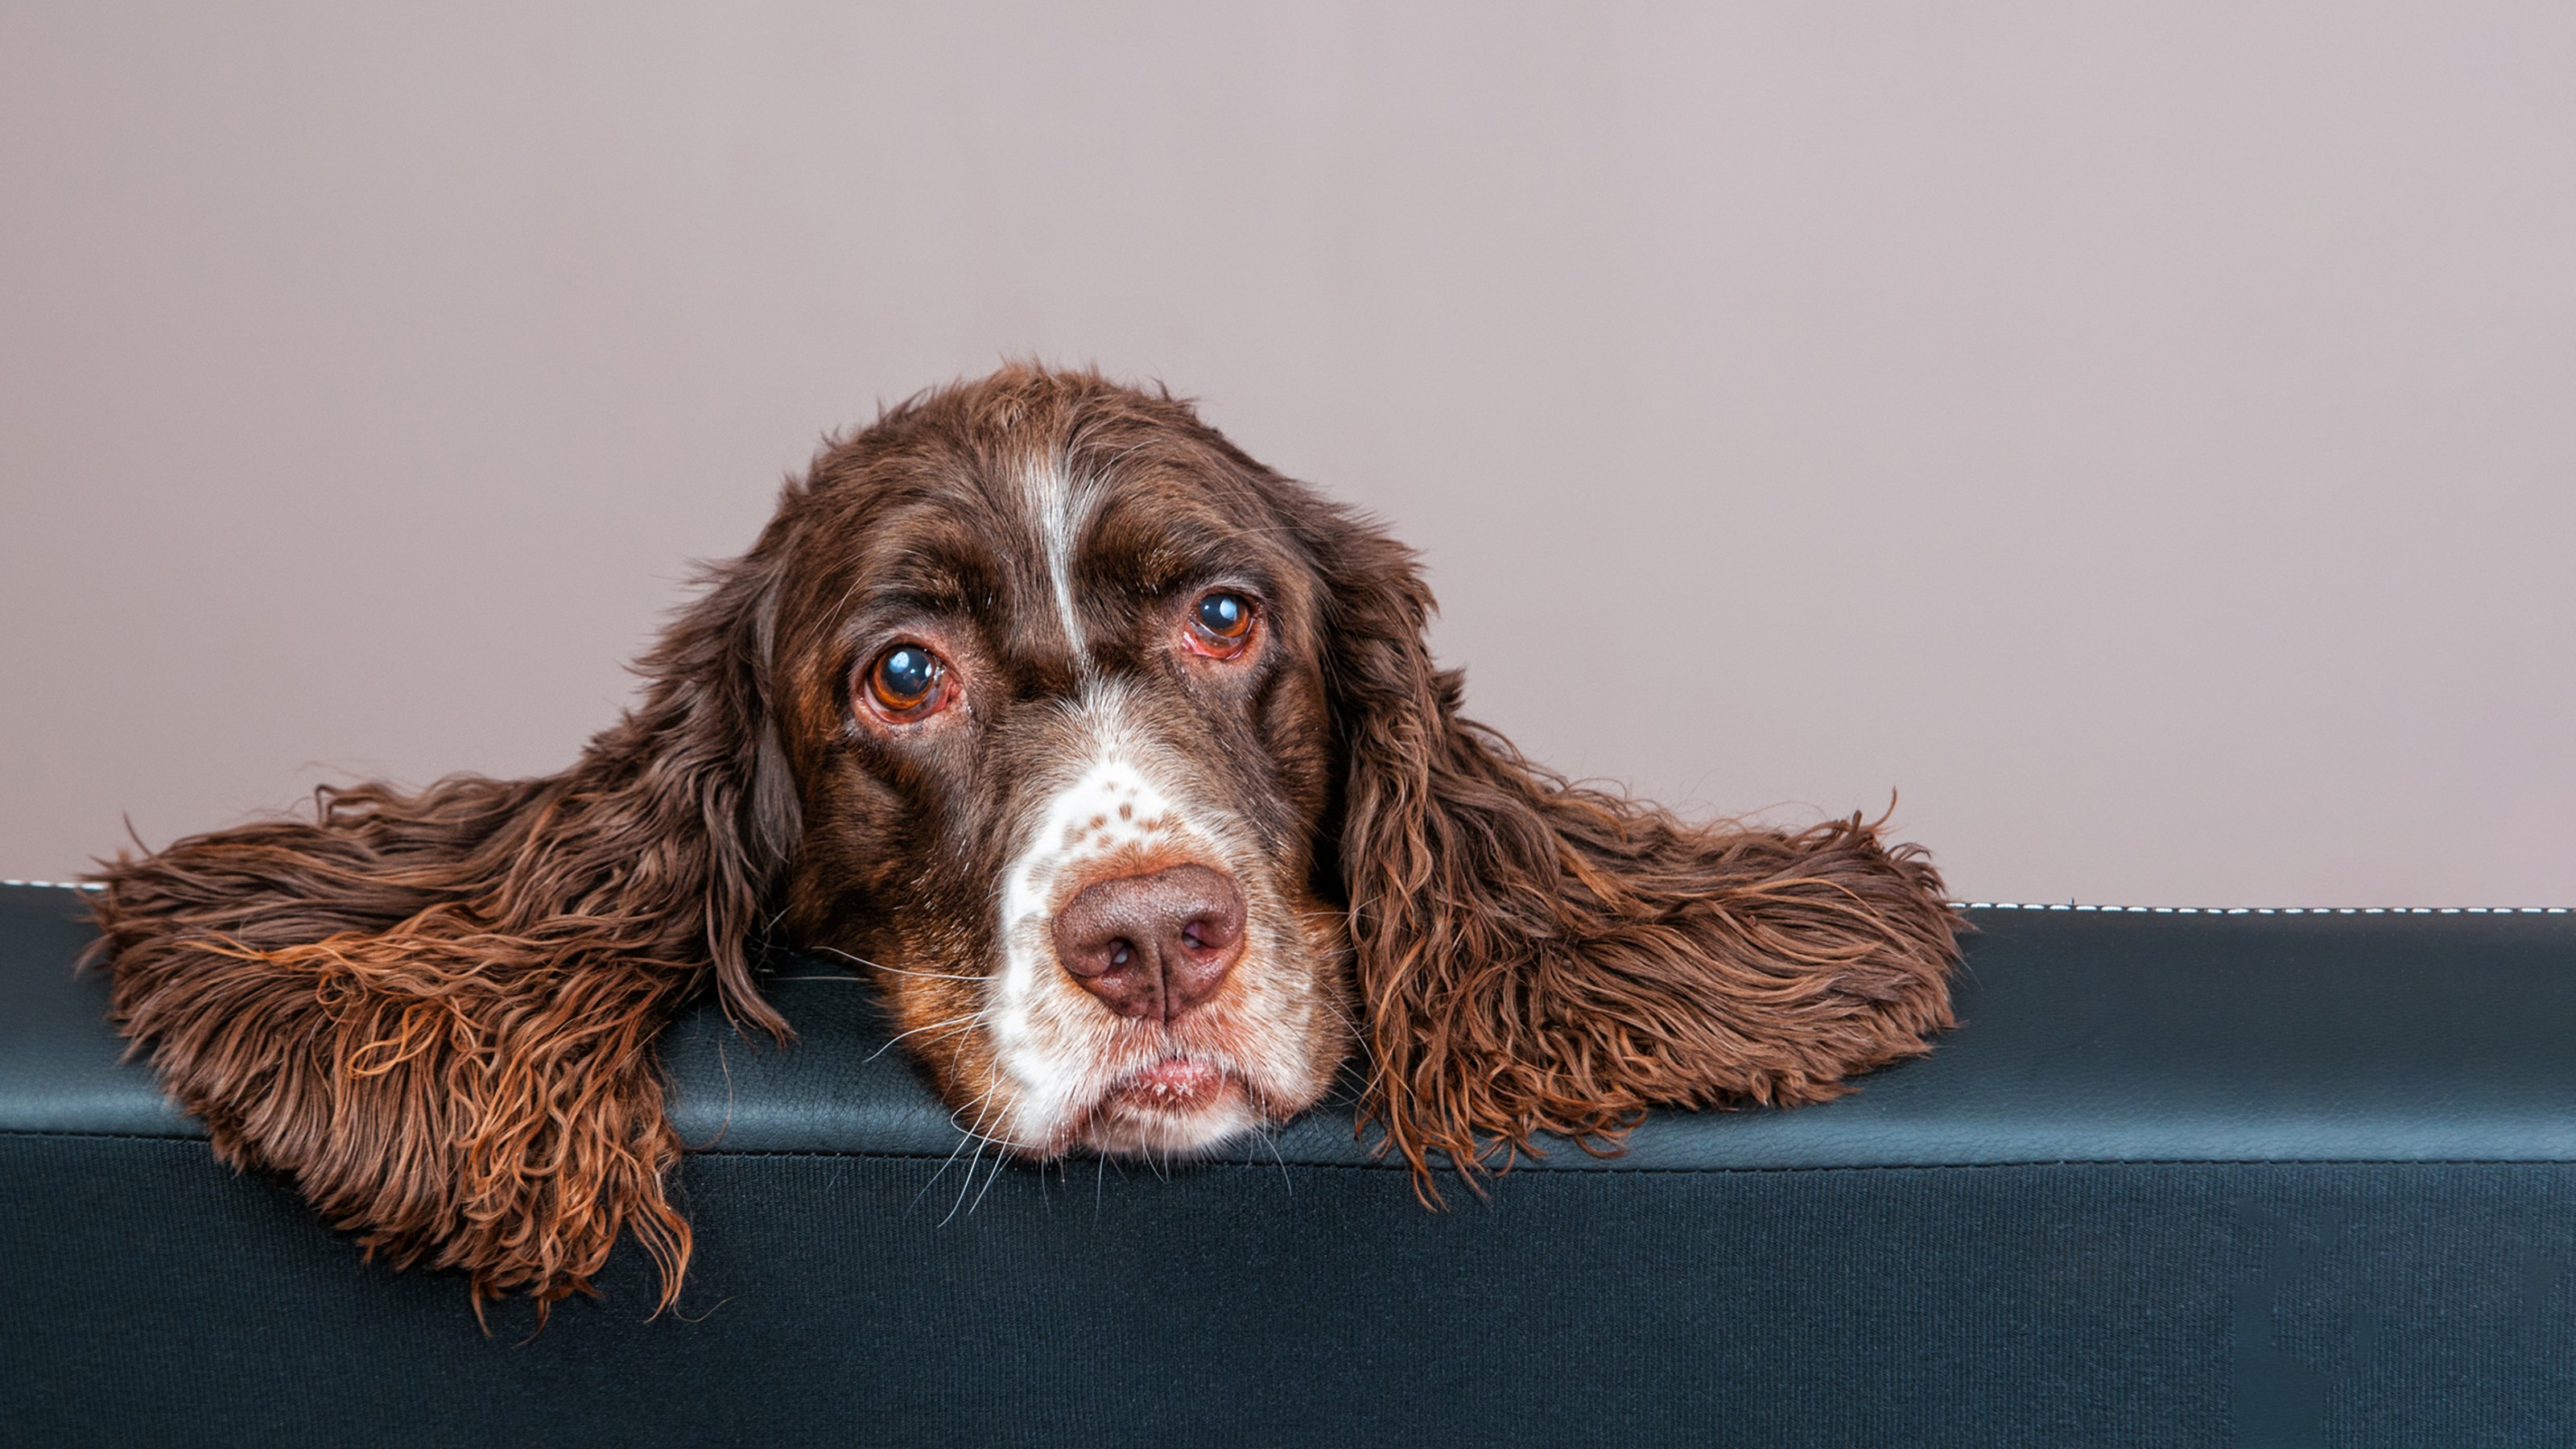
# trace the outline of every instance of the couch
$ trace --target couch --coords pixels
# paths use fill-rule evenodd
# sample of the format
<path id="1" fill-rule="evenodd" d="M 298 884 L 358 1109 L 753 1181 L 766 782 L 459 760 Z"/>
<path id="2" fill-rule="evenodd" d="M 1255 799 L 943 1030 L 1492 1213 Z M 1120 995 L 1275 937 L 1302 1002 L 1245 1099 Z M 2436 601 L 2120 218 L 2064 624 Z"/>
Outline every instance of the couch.
<path id="1" fill-rule="evenodd" d="M 1867 1076 L 1847 1098 L 1811 1109 L 1657 1114 L 1612 1158 L 1563 1145 L 1433 1212 L 1334 1105 L 1212 1162 L 1018 1166 L 975 1155 L 885 1032 L 864 986 L 827 961 L 775 958 L 765 987 L 802 1035 L 789 1051 L 736 1034 L 710 1005 L 682 1018 L 663 1040 L 697 1251 L 679 1307 L 656 1316 L 649 1264 L 630 1253 L 544 1325 L 518 1300 L 479 1327 L 460 1279 L 371 1263 L 278 1184 L 226 1169 L 104 1023 L 105 981 L 72 968 L 91 936 L 78 890 L 0 886 L 0 1416 L 14 1443 L 738 1443 L 959 1444 L 2523 1445 L 2576 1443 L 2576 917 L 2555 911 L 2196 911 L 1974 904 L 1957 1028 L 1930 1057 Z"/>

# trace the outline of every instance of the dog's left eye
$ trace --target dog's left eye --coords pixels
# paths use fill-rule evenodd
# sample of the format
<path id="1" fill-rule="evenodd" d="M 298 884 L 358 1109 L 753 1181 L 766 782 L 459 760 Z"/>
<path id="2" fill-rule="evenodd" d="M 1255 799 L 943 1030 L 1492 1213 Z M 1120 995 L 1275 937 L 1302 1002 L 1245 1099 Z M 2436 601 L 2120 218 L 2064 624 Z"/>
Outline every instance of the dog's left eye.
<path id="1" fill-rule="evenodd" d="M 1191 607 L 1186 637 L 1195 652 L 1219 658 L 1231 658 L 1241 653 L 1251 639 L 1256 607 L 1248 597 L 1230 590 L 1210 590 L 1199 597 Z"/>
<path id="2" fill-rule="evenodd" d="M 918 643 L 902 643 L 880 653 L 867 672 L 863 689 L 878 714 L 891 721 L 907 722 L 934 714 L 946 703 L 950 690 L 946 663 L 939 655 Z"/>

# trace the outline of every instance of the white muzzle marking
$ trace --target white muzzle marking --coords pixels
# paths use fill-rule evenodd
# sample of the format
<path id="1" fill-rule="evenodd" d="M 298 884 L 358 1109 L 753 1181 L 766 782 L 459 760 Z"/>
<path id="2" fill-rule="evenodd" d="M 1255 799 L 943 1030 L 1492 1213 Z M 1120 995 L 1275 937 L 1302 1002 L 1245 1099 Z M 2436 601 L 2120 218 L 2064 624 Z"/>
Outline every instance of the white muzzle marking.
<path id="1" fill-rule="evenodd" d="M 1004 959 L 993 1002 L 992 1019 L 998 1058 L 1015 1091 L 1009 1131 L 1021 1144 L 1049 1143 L 1104 1086 L 1098 1048 L 1106 1030 L 1099 1004 L 1066 977 L 1057 964 L 1052 933 L 1053 915 L 1066 886 L 1087 865 L 1138 847 L 1172 849 L 1214 862 L 1226 860 L 1221 830 L 1196 820 L 1157 779 L 1124 723 L 1121 693 L 1110 686 L 1088 690 L 1080 710 L 1088 747 L 1074 779 L 1047 798 L 1020 851 L 1003 875 L 999 926 Z"/>

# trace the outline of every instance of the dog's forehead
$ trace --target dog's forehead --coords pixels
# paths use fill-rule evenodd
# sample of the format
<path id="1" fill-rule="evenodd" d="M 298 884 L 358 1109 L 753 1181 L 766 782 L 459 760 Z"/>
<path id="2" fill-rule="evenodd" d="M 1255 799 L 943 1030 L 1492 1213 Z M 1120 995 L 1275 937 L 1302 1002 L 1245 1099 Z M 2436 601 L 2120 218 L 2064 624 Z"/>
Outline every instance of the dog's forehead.
<path id="1" fill-rule="evenodd" d="M 944 448 L 891 458 L 845 485 L 806 539 L 806 553 L 822 555 L 830 582 L 805 604 L 831 618 L 816 623 L 860 630 L 928 614 L 972 617 L 1019 655 L 1077 664 L 1090 657 L 1127 604 L 1199 579 L 1265 586 L 1297 572 L 1263 497 L 1243 478 L 1178 449 L 1083 447 L 1081 440 L 1041 434 L 975 450 Z"/>

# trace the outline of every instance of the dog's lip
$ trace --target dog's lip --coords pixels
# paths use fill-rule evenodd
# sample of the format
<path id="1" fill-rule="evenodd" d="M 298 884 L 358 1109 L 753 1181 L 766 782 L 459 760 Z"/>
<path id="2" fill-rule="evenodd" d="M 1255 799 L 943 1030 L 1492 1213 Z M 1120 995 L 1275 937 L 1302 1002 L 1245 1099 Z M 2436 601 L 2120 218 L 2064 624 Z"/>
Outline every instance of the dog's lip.
<path id="1" fill-rule="evenodd" d="M 1210 1057 L 1175 1051 L 1122 1075 L 1101 1095 L 1103 1104 L 1179 1113 L 1194 1112 L 1212 1104 L 1224 1093 L 1234 1074 Z"/>

